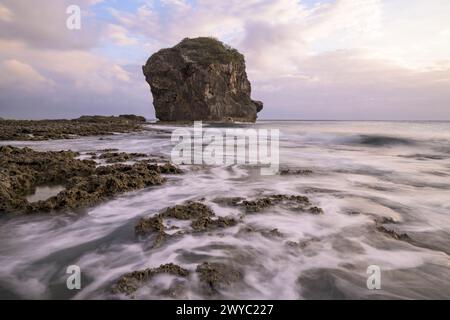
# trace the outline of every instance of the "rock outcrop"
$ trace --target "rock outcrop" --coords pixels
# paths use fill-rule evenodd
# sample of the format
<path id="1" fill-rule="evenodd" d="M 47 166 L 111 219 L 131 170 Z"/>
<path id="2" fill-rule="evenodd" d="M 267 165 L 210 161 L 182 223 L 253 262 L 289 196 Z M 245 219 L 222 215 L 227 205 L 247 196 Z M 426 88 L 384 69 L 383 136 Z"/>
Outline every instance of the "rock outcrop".
<path id="1" fill-rule="evenodd" d="M 45 212 L 56 213 L 89 207 L 110 199 L 120 194 L 162 184 L 166 180 L 161 174 L 171 174 L 181 173 L 180 169 L 169 163 L 162 164 L 150 163 L 144 160 L 129 165 L 125 164 L 117 164 L 99 167 L 95 161 L 76 159 L 81 154 L 70 151 L 51 151 L 41 152 L 26 148 L 19 148 L 11 146 L 0 146 L 0 216 L 5 213 L 22 214 L 44 213 Z M 59 193 L 44 200 L 29 202 L 27 197 L 35 192 L 38 187 L 49 186 L 61 184 L 64 188 Z"/>
<path id="2" fill-rule="evenodd" d="M 186 38 L 174 47 L 161 50 L 151 56 L 143 68 L 143 72 L 151 89 L 156 117 L 161 121 L 192 121 L 196 120 L 225 122 L 230 121 L 237 121 L 254 122 L 257 117 L 257 113 L 263 109 L 263 102 L 251 100 L 251 86 L 246 74 L 244 56 L 236 50 L 215 39 L 206 37 L 192 39 Z"/>
<path id="3" fill-rule="evenodd" d="M 68 120 L 61 119 L 57 120 L 0 120 L 0 140 L 13 140 L 34 141 L 58 139 L 67 139 L 78 138 L 83 136 L 106 135 L 110 135 L 116 133 L 125 133 L 146 130 L 144 126 L 146 120 L 143 116 L 131 115 L 109 116 L 88 116 L 84 115 L 76 119 Z"/>

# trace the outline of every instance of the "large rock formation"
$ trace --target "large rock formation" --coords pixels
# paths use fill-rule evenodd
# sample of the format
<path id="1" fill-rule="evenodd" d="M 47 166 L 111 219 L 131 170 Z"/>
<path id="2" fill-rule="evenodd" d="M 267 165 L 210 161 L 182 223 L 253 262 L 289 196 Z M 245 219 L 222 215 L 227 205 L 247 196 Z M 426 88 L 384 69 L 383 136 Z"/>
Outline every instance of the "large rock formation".
<path id="1" fill-rule="evenodd" d="M 244 56 L 234 49 L 213 38 L 201 37 L 193 39 L 187 38 L 172 48 L 163 49 L 152 55 L 143 68 L 143 72 L 151 88 L 157 118 L 162 121 L 190 121 L 194 120 L 215 121 L 239 121 L 254 122 L 257 117 L 257 113 L 263 109 L 263 102 L 250 100 L 251 86 L 246 74 Z"/>

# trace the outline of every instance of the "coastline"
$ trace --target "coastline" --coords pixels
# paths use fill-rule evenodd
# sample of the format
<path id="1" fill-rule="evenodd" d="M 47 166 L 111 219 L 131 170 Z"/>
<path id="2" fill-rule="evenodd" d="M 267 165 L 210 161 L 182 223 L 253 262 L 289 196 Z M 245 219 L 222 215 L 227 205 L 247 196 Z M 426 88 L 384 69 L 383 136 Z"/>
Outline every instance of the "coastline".
<path id="1" fill-rule="evenodd" d="M 170 131 L 156 128 L 120 134 L 85 136 L 67 140 L 17 141 L 9 152 L 16 156 L 2 157 L 17 178 L 32 189 L 40 185 L 19 176 L 51 176 L 45 168 L 61 159 L 61 173 L 53 176 L 74 182 L 66 184 L 58 203 L 70 187 L 75 195 L 80 189 L 93 194 L 92 201 L 73 208 L 68 200 L 66 210 L 52 208 L 55 199 L 43 201 L 32 214 L 8 214 L 1 229 L 5 255 L 4 270 L 22 276 L 35 268 L 42 268 L 56 279 L 67 264 L 79 264 L 90 276 L 85 290 L 66 297 L 115 299 L 119 298 L 200 299 L 239 297 L 277 298 L 277 292 L 287 299 L 323 297 L 338 298 L 360 296 L 367 265 L 375 263 L 391 270 L 385 276 L 385 290 L 377 293 L 384 297 L 417 297 L 407 283 L 403 289 L 396 278 L 406 276 L 427 287 L 436 276 L 446 276 L 446 231 L 422 232 L 416 229 L 417 221 L 430 228 L 446 209 L 437 196 L 446 194 L 445 149 L 447 145 L 445 131 L 436 137 L 436 127 L 423 126 L 427 131 L 415 136 L 407 136 L 409 131 L 394 133 L 387 123 L 380 132 L 379 124 L 369 128 L 355 124 L 343 134 L 341 125 L 299 124 L 293 126 L 279 123 L 284 133 L 284 161 L 278 176 L 260 177 L 253 168 L 192 165 L 172 166 L 169 161 Z M 428 289 L 428 297 L 447 297 L 448 292 L 441 287 L 440 293 Z M 38 264 L 43 258 L 57 265 L 55 272 Z M 424 179 L 416 170 L 429 170 L 434 180 Z M 35 241 L 41 244 L 43 250 L 32 250 Z M 16 292 L 16 287 L 6 287 L 6 294 Z M 312 279 L 319 279 L 326 287 L 319 287 Z M 376 292 L 364 291 L 365 297 L 373 297 Z M 431 146 L 423 145 L 423 139 L 431 139 Z M 46 298 L 39 290 L 34 297 Z M 411 198 L 411 187 L 419 191 Z M 0 279 L 7 280 L 6 273 L 0 273 Z M 34 172 L 27 169 L 29 165 L 36 166 Z M 28 257 L 17 265 L 20 256 Z M 27 238 L 16 236 L 28 232 Z M 57 297 L 50 291 L 48 298 Z"/>

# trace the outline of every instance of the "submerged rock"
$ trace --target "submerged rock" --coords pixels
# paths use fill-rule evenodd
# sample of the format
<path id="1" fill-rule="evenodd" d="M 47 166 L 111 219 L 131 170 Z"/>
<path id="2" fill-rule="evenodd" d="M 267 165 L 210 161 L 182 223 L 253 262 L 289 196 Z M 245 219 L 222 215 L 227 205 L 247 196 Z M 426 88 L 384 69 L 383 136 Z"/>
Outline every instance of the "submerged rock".
<path id="1" fill-rule="evenodd" d="M 299 195 L 272 194 L 272 195 L 265 196 L 251 200 L 246 200 L 240 197 L 229 197 L 217 198 L 213 201 L 219 205 L 226 206 L 239 207 L 243 209 L 246 214 L 258 213 L 263 212 L 270 207 L 277 206 L 290 211 L 299 212 L 307 212 L 316 215 L 320 215 L 324 213 L 323 209 L 316 206 L 312 206 L 308 197 Z"/>
<path id="2" fill-rule="evenodd" d="M 215 229 L 231 227 L 236 225 L 240 222 L 233 217 L 229 216 L 225 217 L 216 217 L 214 211 L 209 207 L 200 202 L 188 201 L 183 204 L 173 206 L 166 209 L 152 217 L 146 218 L 141 218 L 135 227 L 135 233 L 139 236 L 153 236 L 153 247 L 155 248 L 162 244 L 167 239 L 190 233 L 199 232 L 210 231 Z M 166 233 L 165 219 L 187 220 L 191 220 L 190 229 L 181 230 L 173 234 Z"/>
<path id="3" fill-rule="evenodd" d="M 313 173 L 313 171 L 308 169 L 298 169 L 282 168 L 284 169 L 280 169 L 279 174 L 282 175 L 309 175 Z"/>
<path id="4" fill-rule="evenodd" d="M 144 235 L 150 232 L 162 232 L 166 229 L 163 223 L 163 219 L 160 215 L 156 215 L 156 216 L 148 218 L 141 218 L 138 223 L 135 227 L 135 231 L 137 235 Z"/>
<path id="5" fill-rule="evenodd" d="M 245 225 L 238 230 L 237 235 L 245 235 L 257 233 L 267 238 L 282 238 L 284 235 L 277 228 L 271 229 L 264 228 L 260 228 L 249 225 Z"/>
<path id="6" fill-rule="evenodd" d="M 149 234 L 153 234 L 154 238 L 152 247 L 155 248 L 159 247 L 170 235 L 165 232 L 165 228 L 163 219 L 161 215 L 157 215 L 149 218 L 141 218 L 135 227 L 135 231 L 136 235 L 141 236 L 145 236 Z"/>
<path id="7" fill-rule="evenodd" d="M 156 117 L 162 121 L 192 121 L 196 120 L 213 121 L 237 121 L 254 122 L 257 117 L 257 113 L 263 109 L 263 102 L 250 100 L 251 86 L 246 74 L 244 56 L 234 49 L 213 38 L 200 37 L 192 39 L 186 38 L 174 47 L 161 50 L 151 56 L 143 67 L 143 72 L 152 92 Z"/>
<path id="8" fill-rule="evenodd" d="M 199 275 L 199 278 L 203 286 L 204 291 L 208 295 L 213 295 L 219 293 L 219 291 L 225 289 L 235 283 L 243 280 L 243 274 L 239 271 L 231 266 L 221 263 L 205 262 L 197 266 L 196 271 Z"/>
<path id="9" fill-rule="evenodd" d="M 147 157 L 147 155 L 143 153 L 135 153 L 115 152 L 106 152 L 95 158 L 106 160 L 106 163 L 111 163 L 124 162 L 134 160 L 138 158 L 142 158 Z"/>
<path id="10" fill-rule="evenodd" d="M 143 270 L 139 270 L 127 273 L 121 276 L 113 285 L 111 290 L 113 294 L 124 294 L 133 297 L 138 290 L 144 287 L 151 287 L 151 280 L 156 276 L 165 274 L 174 276 L 175 278 L 168 290 L 162 290 L 165 295 L 178 297 L 184 290 L 186 285 L 182 283 L 182 279 L 192 280 L 192 277 L 189 277 L 190 271 L 178 265 L 172 263 L 168 263 L 155 268 L 148 268 Z M 202 294 L 209 297 L 219 294 L 221 290 L 223 290 L 243 280 L 243 276 L 242 272 L 231 266 L 226 264 L 214 262 L 204 262 L 196 266 L 196 272 L 200 281 L 200 289 Z"/>
<path id="11" fill-rule="evenodd" d="M 376 225 L 376 230 L 386 235 L 387 236 L 396 240 L 400 240 L 410 242 L 412 241 L 408 234 L 404 233 L 400 233 L 393 229 L 389 229 L 384 226 L 380 224 Z"/>
<path id="12" fill-rule="evenodd" d="M 214 229 L 219 228 L 224 228 L 234 226 L 238 224 L 238 220 L 232 217 L 219 217 L 215 219 L 214 219 L 210 217 L 201 217 L 196 220 L 192 222 L 191 227 L 192 225 L 193 230 L 198 231 L 202 231 Z"/>
<path id="13" fill-rule="evenodd" d="M 186 277 L 189 275 L 189 271 L 179 266 L 172 263 L 162 265 L 157 268 L 150 268 L 143 270 L 136 271 L 125 274 L 121 276 L 113 287 L 112 292 L 116 294 L 123 293 L 121 294 L 131 295 L 135 292 L 154 277 L 160 274 L 167 274 L 176 276 L 181 277 Z"/>
<path id="14" fill-rule="evenodd" d="M 313 206 L 308 209 L 309 212 L 315 215 L 319 215 L 324 213 L 322 208 L 316 207 L 318 206 Z"/>

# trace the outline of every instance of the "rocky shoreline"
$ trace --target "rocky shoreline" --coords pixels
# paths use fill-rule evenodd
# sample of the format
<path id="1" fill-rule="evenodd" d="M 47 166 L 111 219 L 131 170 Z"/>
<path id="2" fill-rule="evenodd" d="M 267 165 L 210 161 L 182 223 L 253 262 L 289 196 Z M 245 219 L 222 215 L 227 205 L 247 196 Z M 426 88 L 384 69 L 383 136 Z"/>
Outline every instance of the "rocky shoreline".
<path id="1" fill-rule="evenodd" d="M 98 165 L 94 160 L 78 160 L 79 153 L 70 151 L 54 151 L 40 152 L 27 148 L 20 148 L 9 146 L 0 146 L 0 213 L 26 214 L 51 212 L 56 213 L 92 206 L 122 193 L 141 189 L 146 187 L 159 185 L 165 182 L 164 174 L 179 174 L 181 170 L 169 162 L 158 164 L 150 160 L 140 160 L 133 164 L 123 164 L 117 163 L 110 165 Z M 60 185 L 65 188 L 57 194 L 47 199 L 31 203 L 27 200 L 27 196 L 34 193 L 39 186 Z M 125 153 L 125 159 L 133 158 Z"/>
<path id="2" fill-rule="evenodd" d="M 92 207 L 122 194 L 150 187 L 157 187 L 165 183 L 168 175 L 183 174 L 182 170 L 163 157 L 142 153 L 129 153 L 116 149 L 105 149 L 81 153 L 70 151 L 42 151 L 5 145 L 0 147 L 0 215 L 53 214 L 64 214 Z M 138 218 L 130 232 L 132 243 L 143 243 L 147 249 L 157 252 L 174 243 L 181 242 L 188 237 L 199 237 L 213 233 L 230 232 L 237 240 L 256 236 L 269 241 L 275 241 L 295 255 L 324 241 L 319 237 L 313 236 L 293 241 L 288 238 L 285 231 L 272 227 L 262 227 L 248 221 L 254 216 L 267 214 L 279 209 L 296 215 L 300 214 L 315 219 L 328 216 L 324 209 L 315 205 L 310 198 L 300 194 L 268 194 L 261 192 L 252 197 L 219 197 L 206 200 L 200 197 L 175 204 Z M 139 296 L 139 289 L 154 288 L 160 276 L 175 278 L 171 285 L 157 294 L 169 298 L 185 298 L 192 285 L 197 286 L 196 291 L 206 298 L 220 297 L 221 292 L 244 283 L 245 273 L 241 266 L 229 262 L 223 263 L 213 259 L 199 258 L 194 265 L 179 261 L 180 266 L 170 259 L 146 265 L 141 269 L 133 268 L 112 280 L 109 288 L 112 296 L 122 295 L 128 298 Z M 0 124 L 9 122 L 10 128 L 15 128 L 14 133 L 4 133 L 1 137 L 13 137 L 17 140 L 67 139 L 92 133 L 107 134 L 117 130 L 128 132 L 141 129 L 145 119 L 133 116 L 113 117 L 82 117 L 76 120 L 49 120 L 49 127 L 43 126 L 37 131 L 32 131 L 42 122 L 28 121 L 1 120 Z M 390 218 L 377 218 L 367 229 L 368 233 L 385 241 L 399 241 L 427 249 L 428 245 L 397 229 L 398 222 Z M 62 186 L 62 190 L 46 199 L 32 202 L 27 198 L 39 188 L 49 185 Z M 77 136 L 67 136 L 67 123 L 85 123 L 93 131 L 79 132 Z M 305 176 L 313 174 L 312 170 L 301 168 L 282 168 L 279 176 Z M 216 206 L 238 212 L 231 215 L 219 215 Z M 361 212 L 351 212 L 351 215 L 358 216 Z M 31 131 L 22 130 L 27 126 Z"/>
<path id="3" fill-rule="evenodd" d="M 63 139 L 70 139 L 87 136 L 97 136 L 110 135 L 116 133 L 128 133 L 143 130 L 146 120 L 143 116 L 129 115 L 121 115 L 119 116 L 82 116 L 76 119 L 69 120 L 65 119 L 51 120 L 16 120 L 0 119 L 0 141 L 33 141 Z"/>

